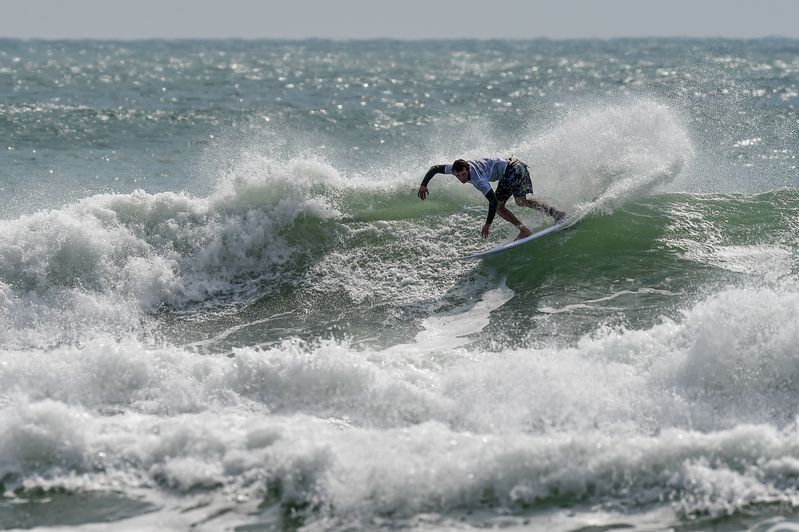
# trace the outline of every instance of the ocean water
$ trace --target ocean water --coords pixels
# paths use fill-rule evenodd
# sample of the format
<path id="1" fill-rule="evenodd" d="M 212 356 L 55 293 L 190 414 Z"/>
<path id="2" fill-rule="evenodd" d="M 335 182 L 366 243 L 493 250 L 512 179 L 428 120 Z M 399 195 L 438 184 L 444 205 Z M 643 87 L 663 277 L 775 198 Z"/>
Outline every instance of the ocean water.
<path id="1" fill-rule="evenodd" d="M 54 530 L 542 530 L 799 530 L 799 171 L 799 40 L 635 40 L 599 41 L 260 42 L 224 41 L 63 42 L 0 40 L 0 493 L 0 528 Z M 498 219 L 487 242 L 479 237 L 488 204 L 473 188 L 439 174 L 423 203 L 415 193 L 428 166 L 463 158 L 512 155 L 528 162 L 537 196 L 582 217 L 575 228 L 480 262 L 459 258 L 513 238 L 512 227 Z M 511 206 L 531 228 L 550 223 L 540 213 Z"/>

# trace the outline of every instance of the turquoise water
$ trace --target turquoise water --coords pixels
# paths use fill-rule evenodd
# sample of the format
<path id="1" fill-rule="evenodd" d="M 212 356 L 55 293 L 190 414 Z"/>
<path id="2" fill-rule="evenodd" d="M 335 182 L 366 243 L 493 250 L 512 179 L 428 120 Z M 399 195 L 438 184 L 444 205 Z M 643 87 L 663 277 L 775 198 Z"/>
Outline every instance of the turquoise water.
<path id="1" fill-rule="evenodd" d="M 238 530 L 472 529 L 490 526 L 549 529 L 761 529 L 796 526 L 798 290 L 797 286 L 799 42 L 779 39 L 749 41 L 642 39 L 601 41 L 259 42 L 229 41 L 57 42 L 0 40 L 0 485 L 0 527 Z M 425 203 L 415 195 L 428 166 L 461 158 L 511 155 L 528 162 L 537 196 L 583 217 L 574 228 L 479 262 L 460 258 L 513 238 L 512 227 L 497 219 L 488 242 L 479 237 L 488 204 L 472 189 L 447 176 L 434 177 Z M 513 207 L 530 227 L 550 223 L 543 215 Z"/>

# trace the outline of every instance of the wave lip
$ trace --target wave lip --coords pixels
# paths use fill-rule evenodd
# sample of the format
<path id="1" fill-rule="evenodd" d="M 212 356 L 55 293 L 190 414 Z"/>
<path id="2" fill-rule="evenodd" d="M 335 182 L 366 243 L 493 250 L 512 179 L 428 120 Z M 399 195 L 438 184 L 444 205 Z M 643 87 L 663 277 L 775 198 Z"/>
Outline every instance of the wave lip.
<path id="1" fill-rule="evenodd" d="M 331 167 L 303 160 L 283 164 L 266 160 L 247 163 L 222 181 L 216 193 L 207 198 L 194 198 L 185 194 L 167 193 L 149 194 L 139 189 L 133 193 L 96 195 L 63 207 L 0 222 L 0 274 L 6 313 L 17 317 L 7 322 L 15 329 L 32 325 L 22 317 L 29 314 L 34 323 L 43 320 L 42 313 L 54 308 L 69 312 L 70 304 L 94 298 L 98 306 L 112 300 L 134 312 L 149 314 L 163 305 L 179 307 L 195 302 L 207 304 L 217 298 L 249 298 L 283 273 L 281 269 L 292 257 L 308 253 L 309 243 L 324 235 L 321 220 L 338 219 L 341 215 L 331 204 L 338 179 Z M 79 317 L 81 310 L 72 308 L 71 314 Z"/>

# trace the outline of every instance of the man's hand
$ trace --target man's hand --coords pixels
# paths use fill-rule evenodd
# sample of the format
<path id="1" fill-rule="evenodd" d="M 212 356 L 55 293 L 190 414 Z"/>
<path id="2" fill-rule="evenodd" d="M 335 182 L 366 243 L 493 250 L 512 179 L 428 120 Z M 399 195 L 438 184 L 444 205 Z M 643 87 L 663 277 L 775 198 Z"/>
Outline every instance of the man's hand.
<path id="1" fill-rule="evenodd" d="M 487 238 L 489 236 L 490 228 L 490 224 L 485 224 L 482 229 L 481 232 L 481 234 L 483 238 Z"/>
<path id="2" fill-rule="evenodd" d="M 421 200 L 425 200 L 428 194 L 428 190 L 427 186 L 423 185 L 422 184 L 419 188 L 417 195 Z"/>

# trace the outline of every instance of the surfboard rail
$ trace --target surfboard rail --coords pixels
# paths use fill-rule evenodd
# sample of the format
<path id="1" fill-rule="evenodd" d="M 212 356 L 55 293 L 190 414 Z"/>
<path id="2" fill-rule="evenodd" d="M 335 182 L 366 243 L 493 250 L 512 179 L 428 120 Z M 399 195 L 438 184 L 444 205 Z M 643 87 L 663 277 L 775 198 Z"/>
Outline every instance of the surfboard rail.
<path id="1" fill-rule="evenodd" d="M 478 259 L 497 254 L 517 247 L 538 239 L 547 235 L 566 229 L 570 227 L 579 221 L 578 217 L 568 217 L 550 226 L 540 230 L 524 238 L 503 244 L 482 252 L 462 257 L 462 260 L 471 260 Z"/>

